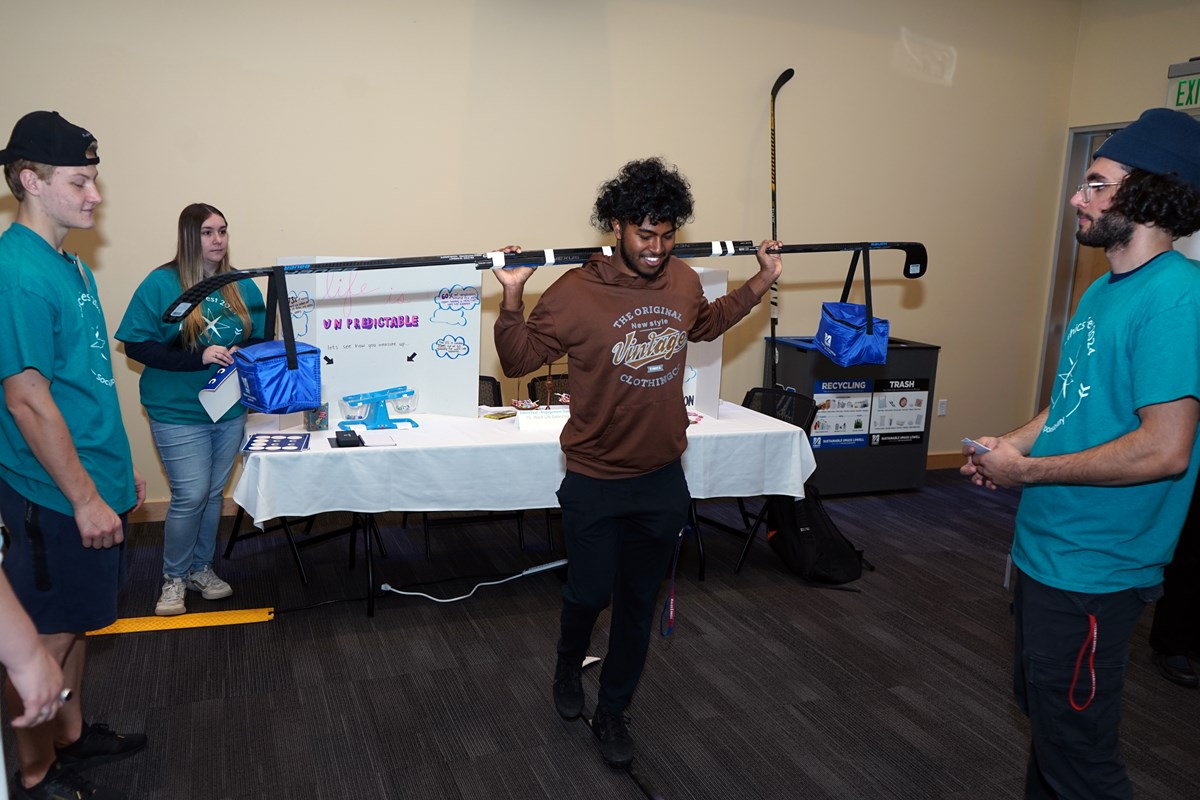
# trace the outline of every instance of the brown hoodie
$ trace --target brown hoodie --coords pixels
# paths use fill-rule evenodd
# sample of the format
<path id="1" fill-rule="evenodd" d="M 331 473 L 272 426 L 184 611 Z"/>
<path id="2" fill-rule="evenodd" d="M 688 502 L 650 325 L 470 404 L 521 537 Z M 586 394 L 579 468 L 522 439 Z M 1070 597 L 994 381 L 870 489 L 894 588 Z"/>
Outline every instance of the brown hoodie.
<path id="1" fill-rule="evenodd" d="M 600 479 L 624 478 L 650 473 L 678 459 L 685 449 L 688 422 L 682 396 L 687 342 L 714 340 L 751 311 L 760 297 L 746 284 L 710 304 L 704 297 L 698 275 L 685 263 L 672 256 L 662 274 L 652 281 L 618 272 L 607 256 L 597 254 L 581 267 L 571 269 L 549 287 L 525 322 L 523 310 L 501 310 L 494 329 L 496 347 L 506 377 L 520 377 L 567 354 L 570 380 L 570 417 L 559 437 L 569 470 Z"/>

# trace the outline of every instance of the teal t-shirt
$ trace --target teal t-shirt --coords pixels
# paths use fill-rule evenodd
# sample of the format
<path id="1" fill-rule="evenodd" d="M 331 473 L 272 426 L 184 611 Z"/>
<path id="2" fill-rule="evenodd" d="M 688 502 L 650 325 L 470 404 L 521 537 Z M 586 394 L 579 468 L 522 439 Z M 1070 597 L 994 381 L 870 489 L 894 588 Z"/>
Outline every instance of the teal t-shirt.
<path id="1" fill-rule="evenodd" d="M 50 382 L 50 395 L 66 422 L 81 463 L 92 478 L 102 499 L 118 514 L 130 510 L 136 502 L 131 454 L 118 403 L 107 332 L 94 278 L 86 264 L 59 253 L 37 233 L 15 222 L 0 237 L 0 376 L 1 380 L 34 368 Z M 73 515 L 71 504 L 33 454 L 8 410 L 0 387 L 0 476 L 24 498 L 67 515 Z"/>
<path id="2" fill-rule="evenodd" d="M 198 394 L 219 367 L 213 363 L 193 371 L 169 371 L 146 366 L 140 380 L 140 399 L 151 420 L 169 424 L 211 424 L 212 420 L 199 402 Z M 182 323 L 163 323 L 162 315 L 183 292 L 176 267 L 166 266 L 151 271 L 136 290 L 116 333 L 116 339 L 125 342 L 155 342 L 169 345 L 178 339 Z M 261 293 L 252 280 L 240 280 L 236 284 L 250 314 L 251 330 L 247 332 L 241 319 L 230 310 L 219 290 L 206 297 L 199 307 L 206 324 L 197 345 L 200 350 L 212 345 L 233 346 L 252 338 L 262 338 L 265 321 L 265 307 Z M 238 403 L 222 416 L 222 422 L 245 414 L 245 408 Z"/>
<path id="3" fill-rule="evenodd" d="M 1049 416 L 1030 453 L 1035 457 L 1075 453 L 1115 439 L 1139 427 L 1137 409 L 1190 396 L 1200 398 L 1200 265 L 1171 250 L 1117 281 L 1102 276 L 1087 289 L 1066 331 Z M 1039 484 L 1024 487 L 1017 517 L 1012 559 L 1026 573 L 1045 585 L 1072 591 L 1099 594 L 1160 584 L 1164 565 L 1170 561 L 1189 505 L 1200 462 L 1200 436 L 1196 437 L 1187 473 L 1141 484 L 1122 486 Z"/>

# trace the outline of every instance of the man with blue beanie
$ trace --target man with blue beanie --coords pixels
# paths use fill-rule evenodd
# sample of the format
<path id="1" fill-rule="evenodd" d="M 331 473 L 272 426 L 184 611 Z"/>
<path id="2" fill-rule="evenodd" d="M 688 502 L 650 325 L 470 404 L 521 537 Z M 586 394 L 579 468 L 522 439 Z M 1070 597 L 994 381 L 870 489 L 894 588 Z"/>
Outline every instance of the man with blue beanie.
<path id="1" fill-rule="evenodd" d="M 1200 229 L 1200 122 L 1181 112 L 1153 108 L 1102 144 L 1071 202 L 1078 215 L 1078 243 L 1104 249 L 1111 271 L 1088 287 L 1064 335 L 1056 385 L 1050 406 L 1022 427 L 999 437 L 980 437 L 990 453 L 965 446 L 963 475 L 986 488 L 1023 486 L 1011 558 L 1019 570 L 1014 595 L 1014 690 L 1019 705 L 1030 717 L 1032 739 L 1025 784 L 1026 798 L 1131 798 L 1134 792 L 1119 752 L 1121 699 L 1131 634 L 1145 606 L 1162 594 L 1163 568 L 1171 559 L 1200 468 L 1200 358 L 1200 265 L 1173 250 L 1173 241 Z"/>

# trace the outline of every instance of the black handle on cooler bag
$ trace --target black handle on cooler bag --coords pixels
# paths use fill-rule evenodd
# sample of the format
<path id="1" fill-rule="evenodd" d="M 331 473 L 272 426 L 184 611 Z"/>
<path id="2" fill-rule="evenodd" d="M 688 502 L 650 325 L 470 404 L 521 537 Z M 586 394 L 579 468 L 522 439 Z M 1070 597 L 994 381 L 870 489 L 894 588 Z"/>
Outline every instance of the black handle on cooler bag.
<path id="1" fill-rule="evenodd" d="M 272 338 L 276 337 L 276 312 L 278 311 L 282 337 L 284 341 L 288 370 L 295 370 L 299 367 L 286 283 L 286 274 L 283 265 L 276 265 L 271 271 L 268 282 L 264 333 Z"/>
<path id="2" fill-rule="evenodd" d="M 873 335 L 873 310 L 871 292 L 869 254 L 869 249 L 865 247 L 863 249 L 854 251 L 841 296 L 841 302 L 847 302 L 856 272 L 857 263 L 860 255 L 862 255 L 866 313 L 867 317 L 867 335 Z"/>

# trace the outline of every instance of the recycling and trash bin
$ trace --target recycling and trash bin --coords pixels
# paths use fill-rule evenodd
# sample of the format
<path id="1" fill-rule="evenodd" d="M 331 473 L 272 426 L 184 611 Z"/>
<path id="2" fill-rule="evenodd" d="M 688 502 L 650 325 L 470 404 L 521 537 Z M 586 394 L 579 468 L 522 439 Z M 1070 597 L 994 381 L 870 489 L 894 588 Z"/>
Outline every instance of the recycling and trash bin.
<path id="1" fill-rule="evenodd" d="M 777 337 L 776 382 L 784 387 L 814 397 L 818 411 L 809 437 L 818 467 L 810 481 L 824 495 L 846 494 L 920 488 L 924 484 L 931 419 L 934 409 L 934 386 L 939 346 L 895 338 L 889 340 L 887 364 L 841 367 L 829 360 L 814 346 L 812 337 Z M 770 347 L 768 343 L 763 386 L 770 380 Z"/>

